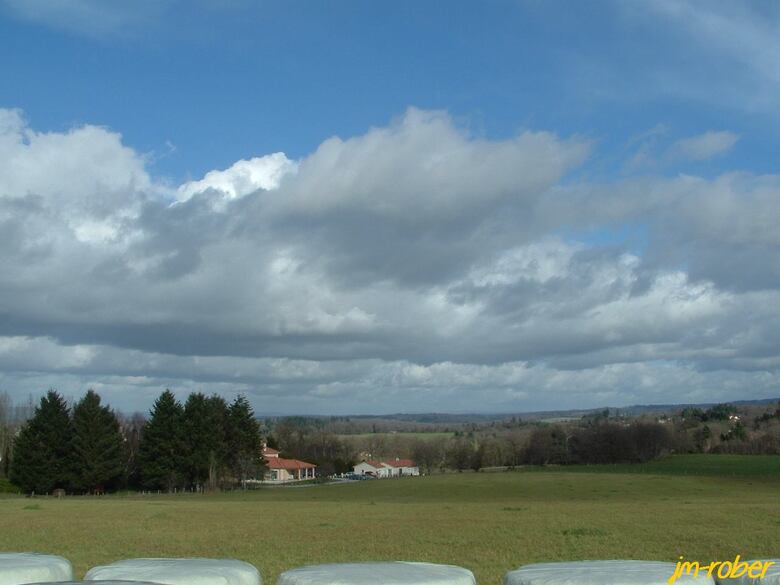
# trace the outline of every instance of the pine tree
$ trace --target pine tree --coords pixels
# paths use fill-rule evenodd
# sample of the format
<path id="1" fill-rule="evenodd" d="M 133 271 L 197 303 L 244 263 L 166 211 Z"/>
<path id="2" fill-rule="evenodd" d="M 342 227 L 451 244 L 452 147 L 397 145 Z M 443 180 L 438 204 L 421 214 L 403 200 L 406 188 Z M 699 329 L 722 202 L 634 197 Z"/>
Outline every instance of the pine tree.
<path id="1" fill-rule="evenodd" d="M 73 437 L 70 457 L 74 489 L 90 493 L 107 487 L 116 487 L 124 472 L 127 456 L 117 418 L 109 407 L 101 405 L 101 398 L 93 390 L 89 390 L 79 403 L 74 407 L 72 420 L 73 428 Z"/>
<path id="2" fill-rule="evenodd" d="M 8 477 L 10 473 L 10 469 L 12 454 L 11 449 L 11 445 L 10 443 L 6 445 L 3 455 L 2 472 L 4 477 Z"/>
<path id="3" fill-rule="evenodd" d="M 225 463 L 226 449 L 225 430 L 227 421 L 228 409 L 224 399 L 216 395 L 207 398 L 202 393 L 193 393 L 188 398 L 184 407 L 184 424 L 187 448 L 186 453 L 186 460 L 189 482 L 195 486 L 207 485 L 210 490 L 216 489 L 218 484 L 220 475 Z"/>
<path id="4" fill-rule="evenodd" d="M 184 415 L 183 408 L 170 390 L 166 390 L 156 401 L 151 412 L 150 418 L 145 425 L 139 448 L 139 466 L 143 486 L 149 489 L 164 489 L 170 492 L 182 485 L 186 470 L 185 466 Z"/>
<path id="5" fill-rule="evenodd" d="M 205 395 L 201 393 L 193 393 L 188 396 L 184 406 L 184 430 L 186 446 L 185 461 L 188 482 L 194 486 L 202 486 L 208 478 L 208 436 L 211 431 L 208 420 L 208 408 Z"/>
<path id="6" fill-rule="evenodd" d="M 209 445 L 208 454 L 209 458 L 208 475 L 208 486 L 211 491 L 216 489 L 227 465 L 228 451 L 228 443 L 229 407 L 223 398 L 215 394 L 207 399 L 208 419 L 212 431 L 209 436 Z"/>
<path id="7" fill-rule="evenodd" d="M 263 465 L 261 454 L 262 443 L 259 424 L 249 403 L 242 394 L 236 398 L 230 406 L 228 414 L 228 443 L 229 465 L 235 479 L 242 481 L 261 474 Z"/>
<path id="8" fill-rule="evenodd" d="M 14 442 L 13 459 L 10 470 L 10 480 L 25 492 L 47 493 L 56 488 L 69 488 L 69 478 L 68 451 L 73 435 L 71 422 L 66 402 L 56 391 L 50 390 L 41 400 L 32 417 L 24 426 Z"/>

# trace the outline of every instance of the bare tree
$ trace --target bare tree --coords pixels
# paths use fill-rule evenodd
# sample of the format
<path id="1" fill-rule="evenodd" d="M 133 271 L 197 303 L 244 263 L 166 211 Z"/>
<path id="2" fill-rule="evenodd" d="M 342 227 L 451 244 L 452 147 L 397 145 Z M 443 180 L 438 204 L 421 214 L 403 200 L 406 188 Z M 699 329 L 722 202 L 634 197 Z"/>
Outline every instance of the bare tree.
<path id="1" fill-rule="evenodd" d="M 413 445 L 411 453 L 413 459 L 417 464 L 425 473 L 429 474 L 441 467 L 444 457 L 444 442 L 439 439 L 429 439 L 417 438 Z"/>
<path id="2" fill-rule="evenodd" d="M 521 464 L 523 460 L 524 450 L 528 440 L 528 436 L 520 431 L 512 429 L 503 437 L 506 444 L 505 464 L 511 467 L 517 466 Z"/>
<path id="3" fill-rule="evenodd" d="M 31 418 L 35 412 L 36 402 L 31 394 L 30 394 L 25 402 L 16 404 L 12 404 L 10 418 L 11 422 L 15 424 L 20 424 L 25 422 Z"/>
<path id="4" fill-rule="evenodd" d="M 469 468 L 472 462 L 475 449 L 473 442 L 462 437 L 455 439 L 449 443 L 445 452 L 445 461 L 448 468 L 456 470 L 460 472 Z"/>
<path id="5" fill-rule="evenodd" d="M 120 430 L 123 436 L 125 447 L 127 451 L 127 460 L 125 472 L 126 481 L 131 485 L 138 485 L 140 480 L 139 473 L 138 455 L 142 432 L 146 421 L 144 413 L 136 412 L 129 416 L 119 414 L 118 417 L 120 421 Z"/>

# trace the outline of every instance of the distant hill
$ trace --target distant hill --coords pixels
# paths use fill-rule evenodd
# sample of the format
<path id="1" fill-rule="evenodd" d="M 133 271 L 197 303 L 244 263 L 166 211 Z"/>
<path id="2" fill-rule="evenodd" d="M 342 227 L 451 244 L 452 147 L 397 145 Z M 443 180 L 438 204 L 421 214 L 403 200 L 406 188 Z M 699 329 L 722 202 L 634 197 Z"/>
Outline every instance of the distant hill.
<path id="1" fill-rule="evenodd" d="M 514 418 L 520 418 L 528 421 L 554 419 L 574 419 L 609 409 L 610 416 L 635 416 L 654 413 L 662 414 L 676 412 L 689 407 L 706 409 L 718 403 L 716 402 L 699 403 L 659 404 L 634 405 L 619 407 L 605 406 L 597 408 L 501 413 L 400 413 L 377 415 L 341 415 L 337 416 L 321 415 L 302 416 L 303 419 L 316 419 L 330 421 L 338 420 L 343 421 L 349 420 L 367 422 L 399 422 L 436 425 L 450 424 L 455 425 L 486 423 L 504 421 Z M 757 406 L 780 403 L 780 398 L 770 398 L 768 399 L 740 400 L 727 401 L 737 406 Z M 284 418 L 289 415 L 275 414 L 258 417 L 262 419 L 273 419 Z"/>

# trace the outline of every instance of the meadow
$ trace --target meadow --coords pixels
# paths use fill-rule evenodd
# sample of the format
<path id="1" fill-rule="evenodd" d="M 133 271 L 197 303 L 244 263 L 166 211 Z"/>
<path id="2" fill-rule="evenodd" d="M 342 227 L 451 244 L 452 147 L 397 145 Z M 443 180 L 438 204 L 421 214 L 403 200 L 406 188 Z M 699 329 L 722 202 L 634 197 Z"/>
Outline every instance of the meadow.
<path id="1" fill-rule="evenodd" d="M 676 560 L 679 555 L 701 560 L 780 555 L 780 458 L 695 456 L 672 459 L 627 471 L 620 467 L 453 474 L 294 488 L 268 488 L 255 491 L 209 495 L 68 497 L 61 500 L 0 495 L 0 550 L 30 550 L 62 554 L 73 562 L 78 578 L 91 566 L 133 556 L 203 556 L 241 558 L 260 567 L 265 583 L 274 583 L 280 571 L 309 563 L 393 559 L 453 563 L 473 570 L 479 583 L 498 585 L 505 571 L 530 562 L 600 558 Z M 712 471 L 723 464 L 729 471 L 723 476 Z"/>

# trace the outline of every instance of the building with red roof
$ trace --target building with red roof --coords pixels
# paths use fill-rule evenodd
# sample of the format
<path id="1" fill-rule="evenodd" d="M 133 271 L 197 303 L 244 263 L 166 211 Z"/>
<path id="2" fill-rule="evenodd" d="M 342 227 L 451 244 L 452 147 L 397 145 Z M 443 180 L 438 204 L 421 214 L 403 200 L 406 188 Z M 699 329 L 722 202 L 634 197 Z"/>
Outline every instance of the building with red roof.
<path id="1" fill-rule="evenodd" d="M 295 459 L 287 459 L 279 457 L 279 451 L 265 446 L 263 446 L 262 454 L 267 470 L 264 477 L 264 481 L 275 483 L 279 483 L 312 479 L 316 477 L 316 465 L 303 461 Z"/>
<path id="2" fill-rule="evenodd" d="M 420 476 L 419 468 L 413 460 L 396 458 L 389 460 L 366 460 L 354 466 L 353 470 L 355 474 L 362 475 L 366 475 L 378 478 L 386 478 L 404 476 Z"/>

